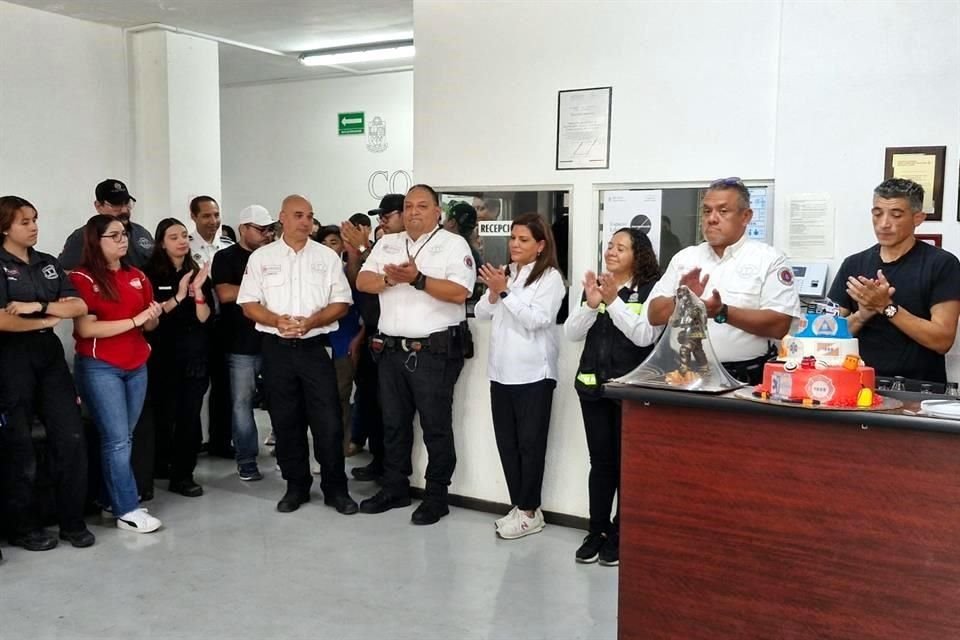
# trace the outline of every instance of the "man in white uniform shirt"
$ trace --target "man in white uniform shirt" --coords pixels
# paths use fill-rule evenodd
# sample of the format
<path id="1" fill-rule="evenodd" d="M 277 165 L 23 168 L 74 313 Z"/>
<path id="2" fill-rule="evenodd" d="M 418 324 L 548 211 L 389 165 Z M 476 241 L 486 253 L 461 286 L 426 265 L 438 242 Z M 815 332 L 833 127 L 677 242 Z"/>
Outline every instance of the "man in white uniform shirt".
<path id="1" fill-rule="evenodd" d="M 384 467 L 382 491 L 361 503 L 363 513 L 378 513 L 411 504 L 409 489 L 414 413 L 419 412 L 428 459 L 424 500 L 411 517 L 414 524 L 433 524 L 448 513 L 447 491 L 456 463 L 452 423 L 453 390 L 463 365 L 465 333 L 465 302 L 474 285 L 477 270 L 469 247 L 462 237 L 438 227 L 441 211 L 437 193 L 427 185 L 414 185 L 405 196 L 403 214 L 404 232 L 385 235 L 372 249 L 357 278 L 357 289 L 380 296 L 379 334 L 371 339 L 371 348 L 379 354 L 380 393 L 384 426 Z"/>
<path id="2" fill-rule="evenodd" d="M 256 329 L 264 334 L 262 343 L 263 373 L 272 425 L 275 433 L 277 459 L 288 489 L 276 508 L 281 512 L 293 512 L 310 499 L 311 476 L 306 428 L 311 428 L 316 458 L 321 464 L 321 486 L 325 503 L 343 514 L 356 513 L 358 506 L 348 495 L 343 453 L 341 412 L 334 367 L 329 351 L 327 334 L 337 329 L 337 320 L 346 314 L 352 301 L 351 292 L 338 255 L 327 247 L 309 239 L 313 223 L 313 207 L 303 196 L 291 195 L 284 199 L 279 217 L 284 229 L 281 238 L 254 251 L 250 256 L 237 298 L 245 316 L 256 323 Z"/>
<path id="3" fill-rule="evenodd" d="M 208 454 L 233 460 L 235 451 L 231 444 L 232 434 L 232 416 L 228 372 L 226 366 L 226 346 L 223 341 L 225 336 L 220 319 L 220 304 L 215 294 L 212 305 L 213 313 L 212 324 L 213 338 L 210 342 L 209 367 L 210 379 L 209 414 L 209 438 L 206 444 Z M 208 195 L 193 197 L 189 205 L 190 216 L 196 228 L 194 233 L 189 236 L 191 254 L 199 266 L 211 264 L 216 251 L 235 245 L 233 240 L 224 234 L 219 206 L 216 200 Z"/>
<path id="4" fill-rule="evenodd" d="M 701 215 L 705 242 L 679 251 L 671 260 L 665 272 L 650 294 L 647 317 L 652 325 L 665 325 L 674 311 L 676 289 L 683 284 L 704 301 L 708 316 L 714 320 L 709 327 L 710 339 L 717 356 L 735 378 L 751 384 L 759 384 L 764 363 L 773 354 L 771 339 L 778 340 L 788 333 L 792 319 L 801 315 L 800 302 L 793 281 L 793 274 L 782 253 L 770 245 L 746 238 L 746 229 L 752 217 L 749 191 L 739 178 L 728 178 L 712 182 L 704 197 Z"/>

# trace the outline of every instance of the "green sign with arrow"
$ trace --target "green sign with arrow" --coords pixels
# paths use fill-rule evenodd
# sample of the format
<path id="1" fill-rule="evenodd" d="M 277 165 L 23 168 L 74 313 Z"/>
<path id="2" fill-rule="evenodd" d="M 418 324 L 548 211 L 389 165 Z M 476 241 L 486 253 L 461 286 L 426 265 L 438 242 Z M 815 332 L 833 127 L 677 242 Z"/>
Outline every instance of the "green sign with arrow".
<path id="1" fill-rule="evenodd" d="M 338 113 L 338 131 L 339 135 L 350 135 L 363 134 L 365 130 L 365 121 L 364 112 L 351 112 L 347 113 Z"/>

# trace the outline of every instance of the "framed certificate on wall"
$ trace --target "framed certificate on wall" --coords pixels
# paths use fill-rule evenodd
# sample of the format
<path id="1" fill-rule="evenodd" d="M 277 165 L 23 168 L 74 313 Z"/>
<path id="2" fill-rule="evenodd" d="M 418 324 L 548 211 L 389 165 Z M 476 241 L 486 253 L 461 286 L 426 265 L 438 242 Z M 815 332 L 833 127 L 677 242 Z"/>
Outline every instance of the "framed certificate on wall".
<path id="1" fill-rule="evenodd" d="M 928 221 L 942 221 L 943 206 L 944 170 L 946 151 L 946 146 L 932 146 L 930 147 L 895 147 L 886 149 L 884 179 L 895 178 L 903 178 L 913 180 L 924 188 L 923 210 Z"/>
<path id="2" fill-rule="evenodd" d="M 563 90 L 558 92 L 558 104 L 556 166 L 556 170 L 587 169 L 609 169 L 611 105 L 612 86 L 574 90 Z"/>

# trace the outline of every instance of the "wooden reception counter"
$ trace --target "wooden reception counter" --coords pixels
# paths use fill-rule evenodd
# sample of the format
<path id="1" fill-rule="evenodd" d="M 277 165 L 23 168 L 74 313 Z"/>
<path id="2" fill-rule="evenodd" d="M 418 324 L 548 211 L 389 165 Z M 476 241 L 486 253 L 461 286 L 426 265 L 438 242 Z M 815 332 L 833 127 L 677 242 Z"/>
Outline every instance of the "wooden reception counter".
<path id="1" fill-rule="evenodd" d="M 960 638 L 960 422 L 912 416 L 902 410 L 881 413 L 845 412 L 775 406 L 735 398 L 611 385 L 606 395 L 623 399 L 619 639 L 695 640 L 756 639 L 944 640 Z"/>

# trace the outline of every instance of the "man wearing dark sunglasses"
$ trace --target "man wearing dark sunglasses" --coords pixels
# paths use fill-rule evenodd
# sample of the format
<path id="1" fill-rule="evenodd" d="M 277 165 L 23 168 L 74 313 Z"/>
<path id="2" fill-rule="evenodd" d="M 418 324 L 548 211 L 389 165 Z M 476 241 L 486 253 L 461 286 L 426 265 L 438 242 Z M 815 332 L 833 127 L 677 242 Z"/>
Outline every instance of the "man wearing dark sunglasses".
<path id="1" fill-rule="evenodd" d="M 96 185 L 94 207 L 97 213 L 114 217 L 121 221 L 125 227 L 129 238 L 129 246 L 126 258 L 127 262 L 134 267 L 143 268 L 153 251 L 154 241 L 151 234 L 144 227 L 130 220 L 136 200 L 129 192 L 126 185 L 120 180 L 109 178 Z M 70 234 L 58 259 L 64 269 L 71 270 L 77 267 L 82 257 L 83 241 L 83 225 Z"/>
<path id="2" fill-rule="evenodd" d="M 712 346 L 723 365 L 738 380 L 757 385 L 762 377 L 763 364 L 775 353 L 770 340 L 778 340 L 788 333 L 792 319 L 801 313 L 799 298 L 793 283 L 793 274 L 782 252 L 770 245 L 747 238 L 746 231 L 752 216 L 749 190 L 739 178 L 724 178 L 711 183 L 702 199 L 701 224 L 705 242 L 682 250 L 671 259 L 663 275 L 649 296 L 648 315 L 651 325 L 665 325 L 675 309 L 675 296 L 679 286 L 684 285 L 704 301 L 708 316 L 714 320 L 709 327 Z"/>
<path id="3" fill-rule="evenodd" d="M 220 323 L 217 327 L 223 332 L 223 342 L 229 374 L 229 388 L 232 401 L 232 434 L 239 477 L 243 482 L 263 479 L 256 462 L 259 448 L 257 429 L 253 415 L 256 380 L 262 369 L 261 334 L 255 328 L 254 322 L 246 318 L 236 301 L 242 279 L 252 252 L 270 241 L 274 221 L 266 208 L 259 205 L 250 205 L 242 210 L 238 218 L 239 242 L 214 253 L 211 276 L 220 305 Z"/>

